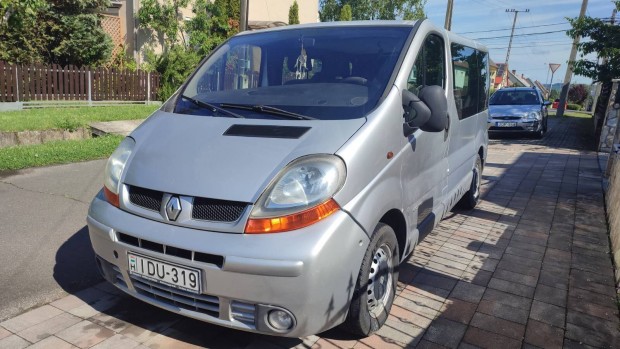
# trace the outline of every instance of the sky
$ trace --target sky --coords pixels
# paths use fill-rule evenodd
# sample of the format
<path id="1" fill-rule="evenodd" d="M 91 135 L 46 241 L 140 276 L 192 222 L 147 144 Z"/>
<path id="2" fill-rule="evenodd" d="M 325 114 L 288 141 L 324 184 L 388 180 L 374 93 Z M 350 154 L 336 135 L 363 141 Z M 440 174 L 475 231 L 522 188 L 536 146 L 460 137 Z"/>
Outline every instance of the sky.
<path id="1" fill-rule="evenodd" d="M 565 31 L 571 28 L 565 17 L 578 17 L 583 0 L 454 0 L 451 31 L 484 43 L 489 49 L 491 59 L 497 63 L 505 62 L 511 27 L 515 13 L 507 13 L 505 9 L 530 10 L 518 13 L 509 61 L 510 69 L 542 83 L 549 83 L 552 78 L 548 63 L 557 63 L 562 64 L 553 76 L 553 84 L 563 82 L 573 40 L 567 36 Z M 444 26 L 448 0 L 428 0 L 425 9 L 426 16 L 437 25 Z M 591 17 L 610 18 L 614 6 L 610 0 L 589 0 L 586 15 Z M 570 82 L 590 84 L 592 79 L 574 75 Z M 551 32 L 547 34 L 525 35 L 521 34 Z M 503 38 L 482 39 L 501 36 Z M 597 57 L 587 57 L 595 61 Z"/>

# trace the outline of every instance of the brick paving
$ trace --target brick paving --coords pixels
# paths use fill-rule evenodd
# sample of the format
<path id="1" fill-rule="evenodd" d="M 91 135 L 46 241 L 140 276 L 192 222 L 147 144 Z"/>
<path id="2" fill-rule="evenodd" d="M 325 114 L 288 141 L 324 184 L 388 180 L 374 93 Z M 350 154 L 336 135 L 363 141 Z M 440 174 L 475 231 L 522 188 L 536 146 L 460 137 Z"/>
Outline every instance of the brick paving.
<path id="1" fill-rule="evenodd" d="M 543 141 L 513 138 L 492 140 L 484 174 L 484 200 L 472 211 L 455 211 L 422 240 L 409 260 L 401 266 L 398 295 L 386 324 L 376 335 L 360 340 L 355 340 L 337 329 L 300 339 L 279 338 L 236 331 L 183 318 L 148 305 L 121 294 L 111 286 L 103 283 L 32 310 L 0 323 L 0 348 L 315 348 L 581 348 L 620 348 L 618 304 L 614 285 L 597 154 L 588 150 L 587 134 L 589 119 L 550 119 L 550 131 Z"/>

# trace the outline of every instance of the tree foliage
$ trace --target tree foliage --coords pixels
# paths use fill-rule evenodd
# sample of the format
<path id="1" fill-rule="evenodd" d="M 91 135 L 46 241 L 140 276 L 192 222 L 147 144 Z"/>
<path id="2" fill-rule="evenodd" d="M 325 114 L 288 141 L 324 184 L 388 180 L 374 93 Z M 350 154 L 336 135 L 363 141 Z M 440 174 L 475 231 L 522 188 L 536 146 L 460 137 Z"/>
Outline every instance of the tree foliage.
<path id="1" fill-rule="evenodd" d="M 100 65 L 109 59 L 113 45 L 110 37 L 105 33 L 100 24 L 100 16 L 98 12 L 106 8 L 108 4 L 107 0 L 0 0 L 0 59 L 13 63 L 29 63 L 38 62 L 81 65 Z"/>
<path id="2" fill-rule="evenodd" d="M 571 86 L 568 92 L 568 98 L 569 102 L 576 104 L 582 105 L 584 101 L 588 98 L 589 94 L 589 92 L 585 85 L 581 84 L 577 84 Z"/>
<path id="3" fill-rule="evenodd" d="M 163 34 L 163 52 L 157 55 L 152 52 L 147 53 L 147 64 L 162 75 L 162 84 L 159 97 L 164 100 L 174 93 L 196 66 L 202 57 L 207 56 L 215 47 L 239 31 L 240 4 L 238 0 L 216 0 L 212 2 L 208 0 L 167 0 L 163 2 L 156 0 L 142 0 L 142 6 L 137 15 L 140 28 L 150 30 L 156 33 Z M 191 5 L 194 16 L 186 21 L 181 18 L 181 9 Z"/>
<path id="4" fill-rule="evenodd" d="M 595 139 L 599 139 L 605 117 L 606 108 L 610 97 L 612 85 L 612 79 L 620 77 L 620 35 L 620 26 L 598 18 L 586 16 L 582 18 L 567 18 L 572 27 L 567 33 L 571 38 L 581 37 L 581 41 L 577 45 L 577 49 L 580 54 L 580 59 L 570 63 L 575 74 L 591 78 L 595 81 L 601 82 L 601 92 L 594 110 L 594 115 L 593 119 L 595 134 Z M 596 54 L 601 61 L 589 60 L 584 57 L 590 54 Z M 620 0 L 611 1 L 617 10 L 620 10 Z"/>
<path id="5" fill-rule="evenodd" d="M 351 16 L 352 20 L 388 20 L 399 19 L 412 20 L 425 18 L 424 7 L 428 0 L 320 0 L 320 9 L 319 13 L 321 21 L 338 21 L 342 10 L 345 5 L 349 5 L 351 9 Z"/>
<path id="6" fill-rule="evenodd" d="M 572 38 L 579 36 L 583 38 L 577 46 L 581 58 L 573 62 L 573 73 L 591 78 L 596 81 L 607 82 L 611 82 L 612 79 L 620 77 L 620 43 L 620 26 L 617 24 L 612 25 L 609 21 L 597 18 L 587 16 L 582 18 L 567 18 L 573 28 L 566 33 Z M 596 54 L 601 60 L 600 62 L 583 58 L 590 53 Z M 620 1 L 613 1 L 616 9 L 620 11 Z M 603 60 L 607 61 L 603 64 Z"/>
<path id="7" fill-rule="evenodd" d="M 349 4 L 345 4 L 342 8 L 340 13 L 340 17 L 339 20 L 342 21 L 351 21 L 352 19 L 352 9 L 350 5 Z"/>
<path id="8" fill-rule="evenodd" d="M 299 16 L 299 8 L 298 4 L 296 0 L 294 0 L 293 4 L 290 6 L 289 10 L 288 19 L 288 23 L 289 25 L 298 24 L 300 23 Z"/>

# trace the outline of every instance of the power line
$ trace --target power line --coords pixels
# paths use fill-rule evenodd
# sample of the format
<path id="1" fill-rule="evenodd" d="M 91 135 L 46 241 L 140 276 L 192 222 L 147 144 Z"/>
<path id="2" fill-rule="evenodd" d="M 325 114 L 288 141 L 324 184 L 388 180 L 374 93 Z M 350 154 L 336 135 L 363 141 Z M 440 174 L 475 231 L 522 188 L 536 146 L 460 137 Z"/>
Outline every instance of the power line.
<path id="1" fill-rule="evenodd" d="M 567 22 L 563 22 L 561 23 L 557 23 L 540 25 L 526 26 L 515 27 L 517 28 L 515 29 L 520 29 L 533 28 L 550 26 L 565 25 L 569 23 Z M 504 29 L 498 29 L 488 30 L 478 31 L 462 32 L 457 34 L 483 33 L 486 32 L 504 31 L 508 31 L 512 29 L 510 28 L 506 28 Z"/>
<path id="2" fill-rule="evenodd" d="M 542 35 L 550 34 L 554 33 L 565 32 L 568 30 L 557 30 L 555 31 L 540 32 L 534 33 L 514 34 L 513 36 L 517 37 L 518 36 L 523 36 Z M 478 38 L 473 39 L 475 40 L 482 40 L 491 39 L 510 38 L 511 36 L 512 35 L 508 35 L 504 36 L 488 37 Z"/>

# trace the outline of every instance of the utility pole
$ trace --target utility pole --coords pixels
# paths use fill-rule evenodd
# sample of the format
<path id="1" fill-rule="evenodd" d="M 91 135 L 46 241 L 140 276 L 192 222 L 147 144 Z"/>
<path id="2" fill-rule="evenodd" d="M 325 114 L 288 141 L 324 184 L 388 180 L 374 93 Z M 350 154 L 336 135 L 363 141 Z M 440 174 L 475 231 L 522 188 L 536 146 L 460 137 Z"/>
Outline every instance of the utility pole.
<path id="1" fill-rule="evenodd" d="M 562 88 L 560 95 L 560 101 L 556 112 L 556 116 L 562 117 L 564 113 L 566 101 L 573 70 L 573 63 L 575 60 L 577 52 L 577 46 L 580 40 L 580 36 L 576 36 L 573 41 L 573 43 L 564 80 Z M 579 17 L 580 19 L 584 17 L 587 8 L 588 0 L 583 0 L 581 8 Z"/>
<path id="2" fill-rule="evenodd" d="M 511 33 L 506 57 L 504 66 L 505 78 L 506 85 L 508 85 L 508 65 L 511 48 L 514 32 L 515 27 L 518 13 L 521 12 L 529 12 L 529 9 L 524 10 L 506 9 L 506 12 L 510 12 L 514 13 L 514 18 Z"/>
<path id="3" fill-rule="evenodd" d="M 453 9 L 453 0 L 448 0 L 448 2 L 445 19 L 445 24 L 444 26 L 446 30 L 451 30 L 452 15 Z"/>
<path id="4" fill-rule="evenodd" d="M 239 28 L 240 32 L 245 31 L 247 30 L 248 18 L 248 1 L 250 0 L 240 0 L 240 17 Z"/>

